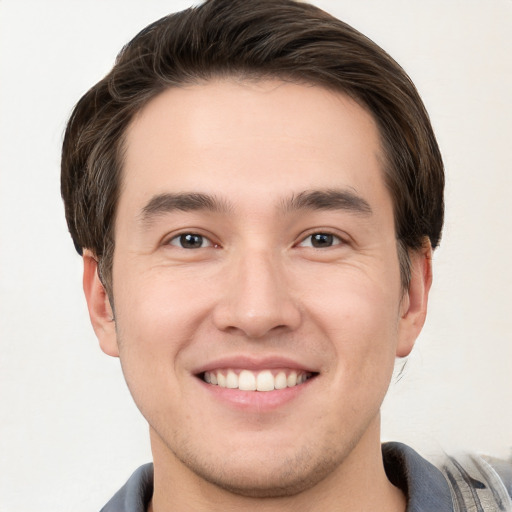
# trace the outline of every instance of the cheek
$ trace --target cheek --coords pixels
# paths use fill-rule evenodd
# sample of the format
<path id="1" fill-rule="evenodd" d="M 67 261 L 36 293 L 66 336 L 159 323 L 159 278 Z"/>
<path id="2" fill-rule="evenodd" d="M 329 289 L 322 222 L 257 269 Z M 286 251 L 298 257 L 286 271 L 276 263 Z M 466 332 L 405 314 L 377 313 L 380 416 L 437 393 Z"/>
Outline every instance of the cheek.
<path id="1" fill-rule="evenodd" d="M 144 396 L 151 393 L 151 388 L 157 385 L 167 389 L 176 389 L 175 380 L 181 367 L 180 362 L 181 353 L 190 343 L 206 315 L 208 308 L 206 297 L 197 290 L 199 283 L 194 282 L 192 286 L 188 279 L 178 281 L 170 277 L 170 272 L 157 271 L 143 273 L 136 270 L 123 271 L 123 279 L 114 280 L 114 300 L 116 311 L 116 326 L 122 369 L 129 387 L 137 403 L 145 400 Z M 136 397 L 144 393 L 142 400 Z"/>
<path id="2" fill-rule="evenodd" d="M 202 316 L 207 308 L 208 301 L 203 289 L 208 286 L 194 275 L 164 268 L 146 270 L 135 269 L 123 272 L 123 279 L 119 279 L 119 284 L 114 290 L 116 309 L 116 315 L 120 323 L 124 326 L 125 334 L 135 335 L 144 339 L 140 340 L 148 344 L 157 344 L 163 338 L 171 341 L 173 337 L 183 336 L 183 332 L 197 325 L 198 317 Z"/>
<path id="3" fill-rule="evenodd" d="M 361 276 L 359 272 L 331 274 L 322 286 L 310 287 L 305 294 L 308 298 L 308 311 L 314 323 L 322 329 L 324 335 L 329 339 L 336 354 L 335 358 L 338 372 L 343 378 L 358 382 L 365 379 L 387 379 L 393 371 L 398 332 L 400 294 L 399 277 L 396 284 L 391 279 L 388 283 Z"/>
<path id="4" fill-rule="evenodd" d="M 400 286 L 399 273 L 385 268 L 371 272 L 365 267 L 348 266 L 338 269 L 326 268 L 324 272 L 316 274 L 314 279 L 303 280 L 301 294 L 309 311 L 316 317 L 320 323 L 333 332 L 339 331 L 340 335 L 344 333 L 362 341 L 379 332 L 384 339 L 391 329 L 395 335 L 400 309 Z M 387 273 L 390 277 L 383 277 Z"/>

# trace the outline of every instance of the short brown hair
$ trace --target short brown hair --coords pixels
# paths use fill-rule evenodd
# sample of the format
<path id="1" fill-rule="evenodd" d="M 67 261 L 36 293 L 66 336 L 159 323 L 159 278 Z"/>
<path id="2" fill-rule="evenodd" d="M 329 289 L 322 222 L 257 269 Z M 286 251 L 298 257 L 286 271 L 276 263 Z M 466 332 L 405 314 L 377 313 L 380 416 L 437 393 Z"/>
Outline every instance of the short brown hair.
<path id="1" fill-rule="evenodd" d="M 383 50 L 369 39 L 348 25 L 311 5 L 290 0 L 207 0 L 204 4 L 160 19 L 143 30 L 122 49 L 111 72 L 87 92 L 77 104 L 68 123 L 63 144 L 61 184 L 68 226 L 77 250 L 90 249 L 98 259 L 101 277 L 112 300 L 111 268 L 114 248 L 114 222 L 120 187 L 124 136 L 133 116 L 153 98 L 167 88 L 205 81 L 217 77 L 234 77 L 252 79 L 274 78 L 322 86 L 344 93 L 356 100 L 372 114 L 379 127 L 386 161 L 384 166 L 385 180 L 393 199 L 396 234 L 403 286 L 407 288 L 409 280 L 408 249 L 420 249 L 427 237 L 434 249 L 439 243 L 443 221 L 444 204 L 443 200 L 444 178 L 442 158 L 424 105 L 413 83 L 401 67 Z"/>

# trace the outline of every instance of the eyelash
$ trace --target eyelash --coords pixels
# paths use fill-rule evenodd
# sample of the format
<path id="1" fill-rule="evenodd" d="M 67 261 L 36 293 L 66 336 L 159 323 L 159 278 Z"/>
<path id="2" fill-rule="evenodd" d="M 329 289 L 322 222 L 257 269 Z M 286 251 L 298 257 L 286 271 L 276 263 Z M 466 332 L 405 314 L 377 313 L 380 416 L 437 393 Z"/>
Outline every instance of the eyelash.
<path id="1" fill-rule="evenodd" d="M 218 245 L 214 243 L 207 237 L 201 234 L 193 232 L 184 232 L 186 233 L 181 233 L 175 236 L 168 240 L 169 241 L 165 244 L 179 247 L 183 249 L 189 250 L 196 249 L 201 249 L 207 247 L 218 247 Z M 184 247 L 183 244 L 187 237 L 195 237 L 202 240 L 200 241 L 202 242 L 206 241 L 209 245 L 197 247 Z"/>
<path id="2" fill-rule="evenodd" d="M 327 247 L 329 248 L 335 246 L 342 245 L 346 242 L 342 238 L 334 234 L 327 231 L 316 231 L 309 234 L 304 238 L 301 241 L 297 246 L 302 247 L 309 247 L 317 249 L 321 249 Z M 330 245 L 319 246 L 315 246 L 313 240 L 313 236 L 324 237 L 325 241 L 330 241 Z M 311 244 L 305 245 L 304 244 L 308 239 L 311 240 Z"/>
<path id="3" fill-rule="evenodd" d="M 193 232 L 184 232 L 186 233 L 181 233 L 171 238 L 166 244 L 182 248 L 187 250 L 200 249 L 208 247 L 212 247 L 216 248 L 220 246 L 214 243 L 207 237 L 201 234 Z M 319 249 L 341 245 L 345 243 L 343 239 L 338 236 L 328 232 L 329 231 L 317 231 L 307 235 L 295 246 L 300 247 L 309 247 Z M 189 239 L 188 241 L 193 243 L 192 237 L 198 238 L 201 245 L 197 247 L 187 247 L 183 246 L 187 243 L 187 236 Z M 324 238 L 319 238 L 320 245 L 315 246 L 313 239 L 315 236 Z M 305 244 L 306 240 L 311 240 L 311 244 Z M 203 246 L 203 242 L 207 242 L 207 246 Z M 327 245 L 321 246 L 324 241 Z"/>

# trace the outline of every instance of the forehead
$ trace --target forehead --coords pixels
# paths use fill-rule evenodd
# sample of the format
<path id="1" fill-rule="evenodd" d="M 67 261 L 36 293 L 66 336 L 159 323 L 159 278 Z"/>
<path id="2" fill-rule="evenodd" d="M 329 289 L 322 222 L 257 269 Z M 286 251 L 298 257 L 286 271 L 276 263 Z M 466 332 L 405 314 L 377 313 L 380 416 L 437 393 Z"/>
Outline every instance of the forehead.
<path id="1" fill-rule="evenodd" d="M 237 198 L 244 191 L 253 198 L 259 196 L 265 200 L 313 189 L 342 188 L 360 191 L 384 193 L 381 168 L 382 154 L 379 133 L 373 117 L 362 107 L 346 95 L 317 86 L 293 84 L 275 80 L 252 82 L 219 80 L 201 84 L 168 89 L 152 100 L 138 113 L 127 130 L 123 171 L 123 187 L 119 203 L 148 200 L 147 194 L 197 191 Z"/>

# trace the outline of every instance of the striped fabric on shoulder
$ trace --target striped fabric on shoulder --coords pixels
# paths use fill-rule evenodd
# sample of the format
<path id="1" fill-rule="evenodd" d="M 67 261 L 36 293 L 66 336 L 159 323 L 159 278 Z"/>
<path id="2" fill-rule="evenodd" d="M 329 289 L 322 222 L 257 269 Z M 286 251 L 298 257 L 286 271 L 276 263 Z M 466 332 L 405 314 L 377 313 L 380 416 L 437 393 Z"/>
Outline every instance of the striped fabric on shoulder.
<path id="1" fill-rule="evenodd" d="M 447 456 L 439 466 L 450 486 L 454 507 L 454 512 L 512 512 L 512 500 L 505 484 L 491 464 L 482 458 L 471 454 L 467 454 L 457 457 Z"/>

